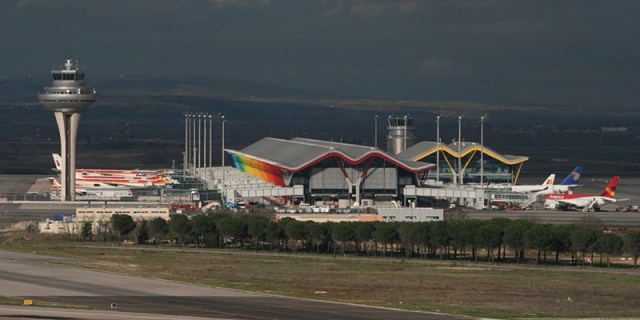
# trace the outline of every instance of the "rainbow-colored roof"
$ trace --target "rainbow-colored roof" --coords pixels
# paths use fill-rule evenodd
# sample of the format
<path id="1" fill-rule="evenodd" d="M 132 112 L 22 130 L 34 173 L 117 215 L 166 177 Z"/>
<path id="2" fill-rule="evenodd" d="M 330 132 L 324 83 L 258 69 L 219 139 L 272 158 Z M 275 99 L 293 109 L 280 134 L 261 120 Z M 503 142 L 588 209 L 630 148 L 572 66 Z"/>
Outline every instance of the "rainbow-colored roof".
<path id="1" fill-rule="evenodd" d="M 228 149 L 225 150 L 233 160 L 233 166 L 239 169 L 276 185 L 285 186 L 281 172 L 300 172 L 330 157 L 336 157 L 353 165 L 358 164 L 372 158 L 379 158 L 391 163 L 404 170 L 415 173 L 428 171 L 436 165 L 427 163 L 400 159 L 399 157 L 389 154 L 377 148 L 367 146 L 300 138 L 289 140 L 270 138 L 264 138 L 240 151 Z"/>

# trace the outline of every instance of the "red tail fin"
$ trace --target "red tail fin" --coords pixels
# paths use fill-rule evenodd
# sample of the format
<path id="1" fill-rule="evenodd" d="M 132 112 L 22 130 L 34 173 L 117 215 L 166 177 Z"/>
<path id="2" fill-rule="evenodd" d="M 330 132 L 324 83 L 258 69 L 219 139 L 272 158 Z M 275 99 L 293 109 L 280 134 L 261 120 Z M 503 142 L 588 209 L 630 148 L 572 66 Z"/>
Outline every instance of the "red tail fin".
<path id="1" fill-rule="evenodd" d="M 610 198 L 614 198 L 615 196 L 616 188 L 619 181 L 619 176 L 615 176 L 610 182 L 601 195 L 601 196 Z"/>

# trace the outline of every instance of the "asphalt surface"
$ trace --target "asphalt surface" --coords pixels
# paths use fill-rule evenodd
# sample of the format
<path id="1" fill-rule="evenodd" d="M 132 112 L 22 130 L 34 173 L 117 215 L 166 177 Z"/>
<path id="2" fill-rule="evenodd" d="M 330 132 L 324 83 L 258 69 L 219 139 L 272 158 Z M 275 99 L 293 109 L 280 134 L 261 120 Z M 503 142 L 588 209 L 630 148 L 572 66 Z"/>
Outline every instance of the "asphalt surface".
<path id="1" fill-rule="evenodd" d="M 406 312 L 397 310 L 281 297 L 190 285 L 161 280 L 147 279 L 80 269 L 50 264 L 54 262 L 63 262 L 68 259 L 28 254 L 15 253 L 0 251 L 0 296 L 89 307 L 101 311 L 170 315 L 177 317 L 200 317 L 214 319 L 316 319 L 409 319 L 461 319 L 453 316 L 427 313 Z M 0 307 L 0 315 L 4 318 L 21 318 L 30 308 L 19 309 Z M 95 317 L 79 315 L 61 319 L 92 319 Z"/>
<path id="2" fill-rule="evenodd" d="M 531 210 L 518 211 L 496 210 L 465 210 L 469 219 L 488 220 L 495 218 L 522 219 L 537 223 L 547 224 L 547 223 L 556 225 L 571 224 L 582 225 L 588 223 L 593 223 L 589 220 L 596 219 L 597 223 L 602 223 L 607 227 L 611 229 L 624 228 L 640 228 L 640 213 L 636 212 L 617 212 L 613 211 L 603 212 L 556 211 L 540 210 L 541 211 Z"/>

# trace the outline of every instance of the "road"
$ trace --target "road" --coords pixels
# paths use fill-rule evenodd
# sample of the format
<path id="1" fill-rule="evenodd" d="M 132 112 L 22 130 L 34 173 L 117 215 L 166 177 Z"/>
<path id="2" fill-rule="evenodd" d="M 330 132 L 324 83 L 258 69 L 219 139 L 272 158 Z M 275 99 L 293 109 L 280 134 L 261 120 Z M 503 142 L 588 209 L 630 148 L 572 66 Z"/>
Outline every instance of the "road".
<path id="1" fill-rule="evenodd" d="M 67 258 L 61 258 L 0 251 L 0 296 L 4 296 L 88 307 L 101 311 L 170 315 L 182 317 L 197 317 L 223 319 L 315 319 L 352 319 L 356 320 L 375 319 L 461 319 L 453 316 L 427 313 L 407 312 L 396 310 L 282 297 L 191 285 L 161 280 L 141 278 L 93 271 L 51 264 L 65 262 Z M 32 309 L 0 306 L 0 317 L 15 318 Z M 74 316 L 69 319 L 86 318 L 100 318 L 96 316 Z M 108 320 L 110 315 L 106 313 L 102 317 Z"/>

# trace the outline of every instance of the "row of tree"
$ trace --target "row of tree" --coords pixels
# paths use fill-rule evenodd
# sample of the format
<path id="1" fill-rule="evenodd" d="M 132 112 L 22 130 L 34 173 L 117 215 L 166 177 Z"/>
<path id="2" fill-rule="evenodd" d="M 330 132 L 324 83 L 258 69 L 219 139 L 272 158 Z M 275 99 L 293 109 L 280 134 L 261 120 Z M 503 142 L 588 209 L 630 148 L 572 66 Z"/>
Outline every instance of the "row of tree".
<path id="1" fill-rule="evenodd" d="M 610 266 L 610 257 L 626 254 L 632 255 L 635 267 L 640 253 L 640 231 L 627 232 L 621 235 L 595 228 L 573 225 L 562 225 L 538 224 L 523 220 L 494 219 L 486 221 L 474 220 L 465 220 L 430 222 L 348 222 L 332 223 L 302 222 L 287 217 L 275 222 L 270 216 L 257 213 L 240 215 L 222 211 L 188 217 L 180 214 L 173 215 L 169 221 L 160 218 L 136 223 L 129 215 L 114 215 L 111 220 L 113 232 L 119 240 L 127 239 L 142 243 L 155 243 L 168 242 L 184 245 L 194 245 L 198 247 L 234 247 L 257 250 L 306 252 L 376 256 L 393 256 L 444 259 L 484 260 L 492 262 L 503 261 L 522 263 L 528 258 L 538 263 L 561 263 L 561 257 L 570 255 L 572 264 L 581 264 L 594 260 L 594 255 L 599 254 L 600 265 L 606 258 L 606 265 Z M 81 233 L 82 238 L 91 239 L 91 226 L 86 224 Z M 555 257 L 548 260 L 550 253 Z"/>

